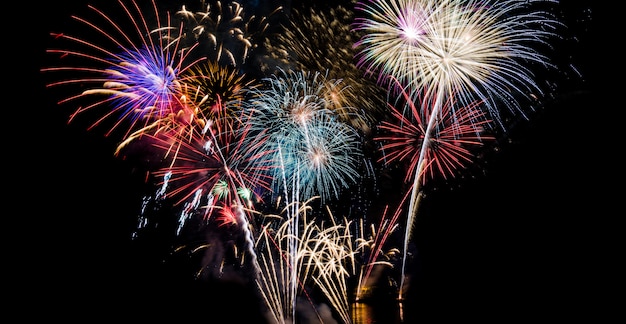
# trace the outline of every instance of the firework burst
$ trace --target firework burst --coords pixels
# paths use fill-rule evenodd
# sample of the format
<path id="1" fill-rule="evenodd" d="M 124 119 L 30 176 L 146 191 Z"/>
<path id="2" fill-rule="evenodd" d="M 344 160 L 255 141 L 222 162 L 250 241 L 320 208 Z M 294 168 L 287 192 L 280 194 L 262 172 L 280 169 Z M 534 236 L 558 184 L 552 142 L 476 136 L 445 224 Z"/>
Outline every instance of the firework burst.
<path id="1" fill-rule="evenodd" d="M 388 84 L 392 75 L 401 85 L 417 95 L 424 88 L 435 93 L 454 92 L 460 105 L 469 105 L 480 100 L 489 114 L 489 118 L 502 125 L 501 108 L 506 107 L 512 114 L 525 113 L 519 99 L 527 99 L 531 102 L 543 95 L 530 66 L 535 65 L 550 67 L 549 59 L 538 50 L 540 46 L 548 47 L 548 41 L 558 35 L 556 31 L 560 23 L 548 12 L 532 6 L 555 2 L 550 0 L 526 1 L 513 0 L 501 1 L 479 0 L 465 1 L 449 0 L 441 1 L 394 0 L 361 3 L 355 8 L 366 16 L 355 19 L 354 30 L 365 34 L 354 46 L 359 48 L 357 65 L 370 74 L 377 74 L 379 82 Z"/>
<path id="2" fill-rule="evenodd" d="M 320 73 L 284 71 L 280 74 L 266 79 L 267 86 L 254 91 L 254 99 L 249 101 L 244 107 L 245 115 L 251 117 L 246 121 L 250 126 L 251 140 L 261 135 L 263 139 L 262 152 L 274 152 L 266 160 L 257 162 L 280 166 L 272 176 L 275 191 L 293 192 L 294 188 L 299 195 L 293 199 L 303 200 L 319 194 L 323 201 L 331 197 L 338 197 L 340 190 L 345 188 L 359 177 L 356 169 L 360 162 L 361 152 L 358 133 L 351 127 L 339 121 L 331 110 L 326 109 L 326 78 Z"/>
<path id="3" fill-rule="evenodd" d="M 270 25 L 267 16 L 246 15 L 244 6 L 234 0 L 224 4 L 220 0 L 209 4 L 202 0 L 199 9 L 189 9 L 184 5 L 176 14 L 182 21 L 184 28 L 175 41 L 180 41 L 188 47 L 199 45 L 200 51 L 210 59 L 223 65 L 229 65 L 239 67 L 245 63 L 252 51 L 258 47 L 257 41 Z M 283 8 L 277 7 L 272 14 Z"/>
<path id="4" fill-rule="evenodd" d="M 356 67 L 354 59 L 355 52 L 351 46 L 358 38 L 357 34 L 350 30 L 350 23 L 353 19 L 353 11 L 349 10 L 342 6 L 331 7 L 327 12 L 310 8 L 306 10 L 293 9 L 289 20 L 283 27 L 283 31 L 265 43 L 266 53 L 262 66 L 263 71 L 274 73 L 277 68 L 298 71 L 327 71 L 328 80 L 341 80 L 341 88 L 337 88 L 336 84 L 329 82 L 329 93 L 333 96 L 328 98 L 329 108 L 335 111 L 339 118 L 364 133 L 368 133 L 371 127 L 383 113 L 385 107 L 384 96 L 384 90 L 371 80 L 362 76 L 362 71 Z"/>
<path id="5" fill-rule="evenodd" d="M 65 45 L 69 49 L 51 48 L 46 52 L 59 56 L 59 61 L 67 65 L 43 68 L 42 72 L 58 75 L 72 74 L 71 78 L 49 83 L 47 87 L 73 86 L 82 90 L 61 100 L 60 104 L 72 102 L 80 106 L 71 116 L 72 121 L 76 116 L 99 107 L 107 108 L 104 114 L 95 121 L 90 128 L 100 124 L 107 120 L 114 119 L 107 135 L 122 125 L 127 129 L 122 138 L 127 139 L 136 130 L 161 129 L 160 120 L 171 122 L 173 116 L 187 115 L 188 106 L 184 98 L 185 93 L 184 80 L 180 79 L 179 75 L 197 61 L 187 61 L 188 54 L 194 49 L 181 50 L 176 43 L 166 45 L 164 40 L 171 31 L 169 12 L 164 15 L 158 10 L 155 1 L 151 2 L 154 17 L 156 21 L 154 26 L 149 24 L 146 14 L 135 1 L 124 2 L 120 0 L 119 4 L 123 14 L 118 16 L 128 18 L 124 25 L 110 15 L 92 6 L 88 6 L 98 19 L 90 20 L 75 16 L 71 17 L 82 26 L 85 32 L 93 32 L 103 43 L 89 42 L 82 37 L 63 33 L 51 33 L 56 41 Z"/>
<path id="6" fill-rule="evenodd" d="M 166 176 L 170 187 L 170 195 L 178 198 L 176 203 L 180 203 L 198 194 L 206 195 L 208 213 L 216 203 L 220 201 L 228 205 L 233 201 L 252 209 L 254 204 L 259 197 L 253 197 L 252 194 L 269 190 L 268 166 L 255 163 L 265 153 L 257 149 L 263 143 L 258 140 L 253 142 L 259 146 L 245 147 L 248 128 L 240 124 L 235 133 L 229 130 L 223 134 L 216 134 L 213 123 L 209 123 L 203 133 L 193 137 L 192 141 L 178 141 L 177 149 L 170 166 L 155 171 L 154 175 L 158 178 Z M 171 142 L 179 140 L 175 138 L 159 137 L 155 138 L 154 147 L 169 151 L 172 146 Z"/>
<path id="7" fill-rule="evenodd" d="M 217 134 L 227 134 L 235 131 L 236 120 L 241 112 L 242 101 L 248 100 L 248 95 L 252 89 L 258 86 L 257 82 L 243 74 L 233 67 L 221 65 L 214 61 L 207 61 L 195 65 L 186 71 L 184 75 L 187 85 L 205 95 L 201 103 L 198 105 L 199 113 L 206 118 L 212 120 L 218 130 Z"/>
<path id="8" fill-rule="evenodd" d="M 427 147 L 424 159 L 424 165 L 418 177 L 422 183 L 439 176 L 447 179 L 456 175 L 458 170 L 473 162 L 473 156 L 472 147 L 482 146 L 485 141 L 494 140 L 493 136 L 483 134 L 490 120 L 484 118 L 485 112 L 480 109 L 480 103 L 476 102 L 469 106 L 455 107 L 454 97 L 448 98 L 440 108 L 441 119 L 437 119 L 437 125 L 428 128 L 427 122 L 432 118 L 433 104 L 429 98 L 422 95 L 419 102 L 407 102 L 408 112 L 402 112 L 389 103 L 389 108 L 392 113 L 393 121 L 382 121 L 379 126 L 380 134 L 373 139 L 382 143 L 380 149 L 384 152 L 379 161 L 389 165 L 395 162 L 408 162 L 404 182 L 411 182 L 420 162 L 420 153 L 423 147 Z M 405 100 L 411 99 L 405 92 Z"/>

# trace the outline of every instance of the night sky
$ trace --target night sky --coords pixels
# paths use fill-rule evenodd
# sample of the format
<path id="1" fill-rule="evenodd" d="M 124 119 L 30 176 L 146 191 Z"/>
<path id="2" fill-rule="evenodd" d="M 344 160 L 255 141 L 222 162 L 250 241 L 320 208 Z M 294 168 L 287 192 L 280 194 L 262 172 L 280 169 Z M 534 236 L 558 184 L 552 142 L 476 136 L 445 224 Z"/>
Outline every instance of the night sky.
<path id="1" fill-rule="evenodd" d="M 607 169 L 596 149 L 601 134 L 599 117 L 588 110 L 599 110 L 592 91 L 596 73 L 592 68 L 592 25 L 587 11 L 590 1 L 566 1 L 576 40 L 570 50 L 583 79 L 564 82 L 561 90 L 527 121 L 519 121 L 496 149 L 488 150 L 480 166 L 468 170 L 467 176 L 430 191 L 424 200 L 414 241 L 417 253 L 414 275 L 407 303 L 408 317 L 430 323 L 429 318 L 510 322 L 517 319 L 563 321 L 597 314 L 591 306 L 600 272 L 603 244 L 599 242 L 608 214 L 602 174 Z M 27 121 L 18 134 L 19 155 L 7 154 L 21 171 L 14 195 L 20 206 L 5 217 L 19 218 L 27 224 L 4 231 L 14 235 L 6 249 L 16 250 L 21 264 L 27 265 L 27 271 L 21 271 L 29 290 L 16 293 L 16 299 L 32 305 L 33 315 L 66 321 L 171 319 L 180 323 L 188 319 L 217 324 L 222 316 L 234 323 L 245 316 L 260 316 L 252 290 L 237 278 L 220 282 L 201 282 L 192 278 L 193 263 L 188 260 L 171 255 L 169 238 L 156 235 L 140 240 L 131 240 L 143 198 L 150 190 L 132 164 L 113 156 L 118 138 L 108 138 L 98 131 L 87 131 L 82 123 L 66 123 L 71 109 L 57 107 L 55 95 L 44 89 L 38 70 L 47 59 L 43 49 L 49 40 L 48 31 L 61 31 L 68 16 L 91 2 L 66 3 L 51 1 L 36 8 L 36 60 L 26 65 L 33 82 L 26 87 L 36 92 L 23 98 L 22 107 L 30 107 L 20 117 Z M 177 6 L 175 1 L 165 1 L 167 5 Z"/>

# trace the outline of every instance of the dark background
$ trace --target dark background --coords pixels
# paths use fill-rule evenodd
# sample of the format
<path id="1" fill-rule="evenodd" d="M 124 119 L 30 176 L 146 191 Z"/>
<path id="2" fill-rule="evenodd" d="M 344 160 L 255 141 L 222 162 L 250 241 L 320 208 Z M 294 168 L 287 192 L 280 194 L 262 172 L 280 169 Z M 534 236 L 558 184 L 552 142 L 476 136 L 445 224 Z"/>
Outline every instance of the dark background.
<path id="1" fill-rule="evenodd" d="M 529 121 L 518 123 L 496 152 L 489 155 L 479 173 L 454 183 L 453 188 L 432 192 L 425 201 L 416 236 L 418 261 L 406 306 L 408 319 L 426 322 L 447 322 L 454 319 L 505 322 L 521 319 L 561 321 L 580 318 L 598 319 L 611 304 L 600 301 L 605 284 L 606 250 L 614 238 L 608 234 L 607 228 L 617 213 L 608 207 L 612 204 L 606 182 L 621 185 L 612 171 L 615 148 L 609 148 L 611 114 L 602 111 L 612 107 L 599 107 L 597 96 L 593 91 L 596 80 L 592 56 L 595 43 L 590 1 L 565 2 L 576 41 L 571 49 L 574 63 L 583 75 L 582 80 L 569 83 Z M 7 228 L 7 250 L 18 258 L 7 264 L 22 282 L 10 298 L 27 307 L 22 316 L 66 321 L 131 320 L 171 319 L 175 321 L 196 320 L 210 323 L 227 322 L 258 315 L 257 300 L 248 287 L 237 282 L 201 282 L 190 278 L 189 263 L 168 257 L 168 243 L 156 239 L 135 241 L 131 239 L 146 186 L 130 165 L 112 156 L 117 142 L 97 132 L 86 131 L 84 125 L 67 123 L 68 112 L 56 106 L 54 96 L 45 90 L 39 72 L 50 30 L 61 30 L 70 14 L 80 11 L 88 2 L 69 3 L 50 1 L 34 9 L 35 34 L 23 37 L 35 52 L 26 58 L 17 104 L 9 105 L 17 115 L 4 123 L 14 128 L 5 159 L 9 164 L 7 175 L 14 180 L 7 203 L 14 207 L 4 217 L 19 221 L 19 225 Z M 386 323 L 394 316 L 392 308 L 380 307 L 377 322 Z"/>

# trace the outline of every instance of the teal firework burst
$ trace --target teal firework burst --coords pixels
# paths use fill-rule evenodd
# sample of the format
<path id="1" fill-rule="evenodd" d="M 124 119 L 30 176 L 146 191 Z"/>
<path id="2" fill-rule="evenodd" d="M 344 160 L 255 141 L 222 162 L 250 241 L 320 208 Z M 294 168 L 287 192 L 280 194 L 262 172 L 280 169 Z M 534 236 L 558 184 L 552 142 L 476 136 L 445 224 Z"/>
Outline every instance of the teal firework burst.
<path id="1" fill-rule="evenodd" d="M 362 155 L 358 133 L 350 126 L 339 121 L 333 111 L 326 108 L 326 76 L 320 73 L 298 72 L 281 70 L 280 73 L 265 79 L 266 85 L 253 90 L 254 99 L 247 102 L 244 108 L 244 115 L 248 117 L 247 123 L 251 126 L 249 140 L 264 143 L 259 148 L 264 152 L 273 152 L 265 155 L 265 160 L 256 162 L 278 167 L 273 169 L 274 191 L 279 192 L 296 192 L 297 199 L 304 200 L 318 194 L 323 200 L 333 197 L 337 198 L 340 192 L 359 177 L 357 170 Z"/>

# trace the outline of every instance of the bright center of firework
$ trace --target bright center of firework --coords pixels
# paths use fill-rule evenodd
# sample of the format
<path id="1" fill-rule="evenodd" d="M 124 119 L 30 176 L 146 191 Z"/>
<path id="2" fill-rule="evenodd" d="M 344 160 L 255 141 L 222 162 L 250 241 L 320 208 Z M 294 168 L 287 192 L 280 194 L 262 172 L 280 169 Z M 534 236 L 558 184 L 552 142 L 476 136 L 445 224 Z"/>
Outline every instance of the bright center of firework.
<path id="1" fill-rule="evenodd" d="M 135 72 L 135 78 L 134 80 L 138 86 L 145 88 L 150 93 L 152 93 L 164 99 L 168 98 L 173 89 L 176 78 L 176 71 L 168 65 L 166 61 L 148 62 L 142 61 L 134 65 L 136 69 Z"/>
<path id="2" fill-rule="evenodd" d="M 310 108 L 306 107 L 297 107 L 292 110 L 292 114 L 294 121 L 302 125 L 307 124 L 305 123 L 312 118 L 313 112 Z"/>
<path id="3" fill-rule="evenodd" d="M 319 167 L 323 165 L 327 162 L 327 156 L 321 148 L 313 148 L 311 152 L 310 153 L 310 159 L 313 165 L 317 167 Z"/>
<path id="4" fill-rule="evenodd" d="M 228 184 L 223 180 L 218 180 L 220 181 L 216 182 L 212 190 L 212 192 L 216 197 L 217 195 L 220 199 L 224 199 L 228 194 Z"/>
<path id="5" fill-rule="evenodd" d="M 148 71 L 146 71 L 145 81 L 147 81 L 147 84 L 148 88 L 153 90 L 153 92 L 158 93 L 162 93 L 168 89 L 168 85 L 169 81 L 167 78 L 167 75 L 163 74 L 164 75 L 157 75 Z"/>
<path id="6" fill-rule="evenodd" d="M 414 29 L 415 28 L 408 27 L 403 30 L 403 34 L 405 38 L 412 41 L 416 41 L 418 38 L 420 34 L 418 30 Z"/>
<path id="7" fill-rule="evenodd" d="M 137 114 L 153 113 L 157 119 L 167 115 L 172 111 L 171 100 L 178 92 L 177 72 L 170 64 L 169 56 L 156 56 L 151 49 L 144 48 L 136 51 L 129 51 L 119 55 L 120 61 L 107 70 L 108 80 L 105 85 L 116 90 L 116 96 L 119 101 L 119 106 L 127 108 Z"/>
<path id="8" fill-rule="evenodd" d="M 442 65 L 447 66 L 448 66 L 451 61 L 450 58 L 448 54 L 444 54 L 442 57 Z"/>
<path id="9" fill-rule="evenodd" d="M 473 33 L 469 32 L 466 32 L 459 38 L 463 39 L 461 40 L 467 43 L 471 42 L 474 37 Z"/>
<path id="10" fill-rule="evenodd" d="M 402 37 L 409 42 L 414 43 L 419 40 L 421 35 L 424 35 L 424 31 L 422 27 L 424 23 L 423 15 L 419 13 L 419 10 L 408 10 L 406 14 L 399 17 L 401 19 L 398 23 L 399 28 L 402 32 Z"/>

